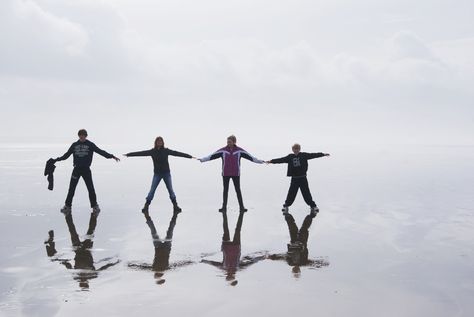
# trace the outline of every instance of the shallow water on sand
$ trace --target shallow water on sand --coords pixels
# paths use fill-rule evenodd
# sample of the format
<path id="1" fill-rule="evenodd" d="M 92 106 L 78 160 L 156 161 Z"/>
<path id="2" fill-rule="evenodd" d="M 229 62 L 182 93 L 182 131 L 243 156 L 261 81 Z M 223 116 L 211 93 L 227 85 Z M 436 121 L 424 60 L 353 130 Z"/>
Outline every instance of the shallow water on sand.
<path id="1" fill-rule="evenodd" d="M 57 163 L 54 191 L 48 191 L 46 180 L 42 175 L 46 159 L 61 154 L 66 146 L 39 146 L 1 145 L 0 150 L 0 311 L 2 316 L 26 316 L 141 315 L 157 313 L 167 316 L 203 315 L 208 316 L 239 316 L 243 314 L 281 316 L 310 313 L 326 316 L 472 316 L 474 291 L 474 197 L 474 147 L 403 147 L 368 149 L 340 147 L 328 150 L 333 156 L 310 161 L 308 177 L 313 195 L 321 210 L 309 229 L 308 249 L 313 265 L 296 267 L 275 256 L 286 252 L 289 239 L 288 228 L 280 210 L 289 183 L 284 165 L 261 166 L 244 161 L 241 180 L 244 198 L 249 211 L 243 216 L 241 231 L 241 259 L 244 265 L 231 276 L 218 264 L 222 262 L 221 242 L 223 233 L 222 214 L 217 212 L 221 197 L 220 163 L 216 161 L 201 166 L 199 162 L 176 158 L 171 159 L 174 186 L 183 212 L 177 216 L 171 241 L 164 241 L 173 215 L 164 184 L 160 185 L 149 211 L 161 243 L 170 246 L 168 270 L 154 268 L 155 249 L 149 225 L 140 211 L 151 180 L 152 163 L 147 159 L 127 159 L 118 164 L 95 155 L 92 171 L 102 213 L 98 216 L 92 249 L 73 247 L 65 217 L 58 212 L 66 195 L 72 161 Z M 73 219 L 80 240 L 85 240 L 90 217 L 86 188 L 81 180 L 77 189 L 73 207 Z M 231 185 L 228 217 L 231 238 L 239 216 L 234 192 Z M 299 227 L 309 210 L 299 195 L 291 211 Z M 55 255 L 48 256 L 44 243 L 50 230 L 54 230 Z"/>

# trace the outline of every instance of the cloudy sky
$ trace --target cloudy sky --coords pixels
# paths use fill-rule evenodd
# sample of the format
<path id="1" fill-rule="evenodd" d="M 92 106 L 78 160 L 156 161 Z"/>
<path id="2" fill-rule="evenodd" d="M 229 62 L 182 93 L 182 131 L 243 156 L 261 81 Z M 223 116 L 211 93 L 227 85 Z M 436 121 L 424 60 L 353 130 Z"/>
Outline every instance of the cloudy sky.
<path id="1" fill-rule="evenodd" d="M 409 144 L 474 145 L 474 26 L 472 1 L 340 0 L 323 1 L 315 0 L 270 1 L 252 0 L 227 1 L 189 0 L 1 0 L 0 8 L 0 143 L 31 142 L 58 143 L 74 140 L 76 131 L 83 127 L 87 128 L 92 139 L 107 143 L 149 144 L 157 134 L 176 143 L 223 143 L 228 134 L 235 133 L 242 142 L 252 145 L 290 143 L 297 140 L 311 146 L 337 144 Z"/>

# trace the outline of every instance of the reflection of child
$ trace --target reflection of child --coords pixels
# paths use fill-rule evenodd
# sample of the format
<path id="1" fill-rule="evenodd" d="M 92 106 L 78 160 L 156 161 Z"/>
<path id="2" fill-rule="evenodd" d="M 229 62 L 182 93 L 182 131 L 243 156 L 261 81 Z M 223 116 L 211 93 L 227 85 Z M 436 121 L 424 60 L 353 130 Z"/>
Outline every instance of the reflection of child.
<path id="1" fill-rule="evenodd" d="M 321 153 L 312 153 L 300 152 L 301 148 L 300 144 L 293 144 L 292 149 L 293 153 L 281 158 L 273 159 L 267 162 L 275 164 L 284 163 L 288 164 L 287 174 L 291 179 L 290 187 L 282 210 L 284 214 L 288 214 L 288 207 L 292 205 L 296 197 L 298 190 L 300 189 L 306 203 L 311 207 L 310 212 L 315 217 L 319 210 L 316 204 L 313 200 L 312 196 L 310 192 L 306 175 L 308 167 L 308 160 L 325 156 L 329 156 L 329 154 Z"/>

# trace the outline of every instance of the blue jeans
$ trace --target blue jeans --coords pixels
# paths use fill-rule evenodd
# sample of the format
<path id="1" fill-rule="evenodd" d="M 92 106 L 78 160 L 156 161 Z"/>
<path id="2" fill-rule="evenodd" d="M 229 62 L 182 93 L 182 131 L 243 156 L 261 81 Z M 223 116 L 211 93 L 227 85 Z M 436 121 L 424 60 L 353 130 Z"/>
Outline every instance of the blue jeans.
<path id="1" fill-rule="evenodd" d="M 154 175 L 152 180 L 152 184 L 149 192 L 145 200 L 149 203 L 153 200 L 155 192 L 161 180 L 162 179 L 163 179 L 167 188 L 171 201 L 176 201 L 176 196 L 173 190 L 172 183 L 171 175 L 169 171 L 168 172 L 156 173 Z"/>

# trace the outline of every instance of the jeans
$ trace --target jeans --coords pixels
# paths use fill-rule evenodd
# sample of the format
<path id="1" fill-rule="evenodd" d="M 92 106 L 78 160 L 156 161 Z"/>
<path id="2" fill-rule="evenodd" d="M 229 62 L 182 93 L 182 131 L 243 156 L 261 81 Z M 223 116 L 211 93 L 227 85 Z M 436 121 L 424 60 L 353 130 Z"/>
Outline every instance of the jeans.
<path id="1" fill-rule="evenodd" d="M 316 207 L 316 203 L 313 201 L 312 196 L 309 189 L 308 182 L 306 176 L 302 177 L 293 177 L 291 180 L 290 188 L 289 189 L 285 203 L 285 206 L 291 206 L 293 203 L 296 197 L 298 190 L 299 189 L 300 189 L 304 199 L 307 204 L 311 207 Z"/>
<path id="2" fill-rule="evenodd" d="M 65 205 L 71 207 L 76 188 L 81 176 L 83 178 L 87 188 L 89 194 L 89 198 L 91 207 L 95 207 L 97 204 L 97 199 L 94 187 L 90 167 L 74 167 L 71 177 L 68 193 L 66 198 Z"/>
<path id="3" fill-rule="evenodd" d="M 174 204 L 176 201 L 176 196 L 173 190 L 172 184 L 172 180 L 170 172 L 168 171 L 169 172 L 165 172 L 155 173 L 152 180 L 152 184 L 149 192 L 145 200 L 149 203 L 153 200 L 155 192 L 161 180 L 163 179 L 167 188 L 169 195 L 170 199 Z"/>

